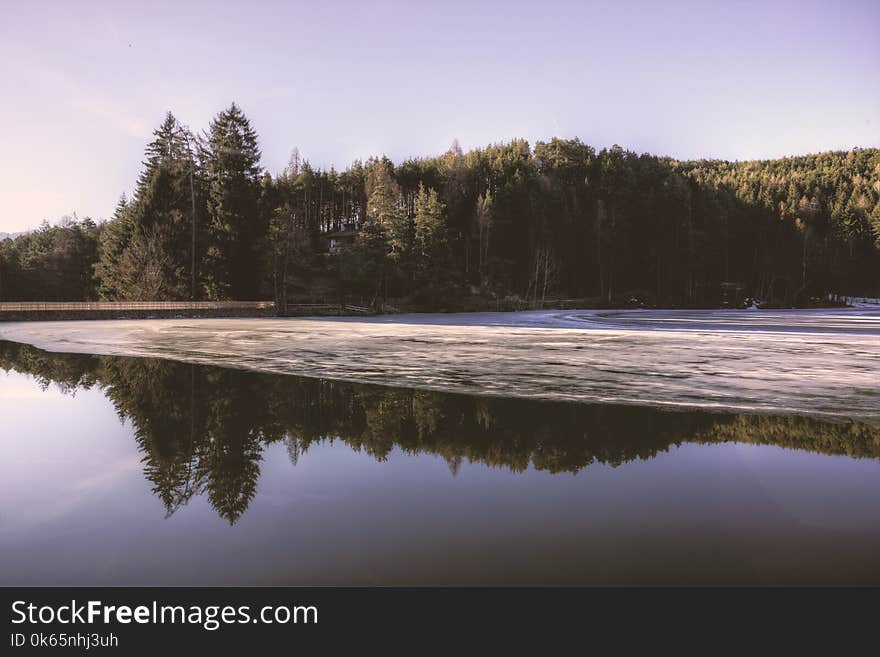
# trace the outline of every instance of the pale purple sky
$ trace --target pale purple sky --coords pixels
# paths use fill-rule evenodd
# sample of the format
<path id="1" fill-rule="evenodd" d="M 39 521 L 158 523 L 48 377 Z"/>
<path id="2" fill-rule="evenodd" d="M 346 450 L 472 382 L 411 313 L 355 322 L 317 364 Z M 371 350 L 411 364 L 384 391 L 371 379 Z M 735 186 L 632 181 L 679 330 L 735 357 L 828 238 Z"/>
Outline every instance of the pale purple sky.
<path id="1" fill-rule="evenodd" d="M 282 170 L 294 145 L 316 166 L 343 168 L 354 159 L 384 153 L 393 159 L 441 153 L 457 137 L 465 149 L 522 136 L 529 140 L 577 136 L 598 148 L 617 143 L 630 149 L 687 158 L 749 159 L 880 144 L 880 1 L 713 2 L 705 1 L 507 2 L 345 2 L 330 0 L 302 2 L 55 2 L 0 0 L 0 181 L 0 231 L 17 231 L 72 213 L 108 218 L 121 192 L 131 192 L 146 143 L 168 109 L 193 129 L 204 129 L 213 115 L 234 100 L 244 109 L 261 137 L 264 166 L 273 173 Z"/>

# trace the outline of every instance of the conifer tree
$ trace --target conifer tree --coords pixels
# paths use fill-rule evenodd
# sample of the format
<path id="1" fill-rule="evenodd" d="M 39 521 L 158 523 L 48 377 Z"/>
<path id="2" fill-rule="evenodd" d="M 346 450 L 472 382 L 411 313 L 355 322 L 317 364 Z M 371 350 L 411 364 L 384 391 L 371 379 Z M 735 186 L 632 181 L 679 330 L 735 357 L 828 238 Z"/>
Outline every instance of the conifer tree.
<path id="1" fill-rule="evenodd" d="M 133 223 L 131 207 L 124 193 L 119 200 L 111 220 L 106 223 L 102 232 L 99 244 L 99 260 L 95 268 L 95 276 L 99 283 L 99 294 L 102 299 L 113 300 L 125 298 L 124 275 L 122 268 L 122 260 L 131 240 L 133 229 Z"/>
<path id="2" fill-rule="evenodd" d="M 435 189 L 427 190 L 421 183 L 415 201 L 415 239 L 418 251 L 418 281 L 432 302 L 437 301 L 440 297 L 451 293 L 451 270 L 453 265 L 449 249 L 446 219 L 444 215 L 444 207 Z"/>
<path id="3" fill-rule="evenodd" d="M 188 299 L 192 293 L 192 280 L 196 258 L 193 249 L 195 234 L 201 221 L 200 204 L 201 186 L 189 133 L 169 111 L 161 126 L 153 132 L 153 139 L 145 148 L 145 158 L 133 202 L 121 201 L 105 232 L 101 247 L 101 263 L 96 269 L 102 297 L 112 299 L 152 300 L 157 299 Z"/>
<path id="4" fill-rule="evenodd" d="M 205 265 L 205 295 L 213 299 L 253 299 L 258 297 L 260 274 L 255 265 L 258 259 L 257 246 L 266 232 L 258 210 L 260 191 L 260 152 L 256 133 L 239 107 L 234 102 L 228 109 L 219 113 L 212 122 L 204 140 L 202 156 L 208 190 L 208 246 Z"/>
<path id="5" fill-rule="evenodd" d="M 399 259 L 405 256 L 412 246 L 412 235 L 407 218 L 401 208 L 400 189 L 392 175 L 390 162 L 383 160 L 374 162 L 370 169 L 367 180 L 368 199 L 367 215 L 368 221 L 381 226 L 387 235 L 389 254 L 392 259 Z"/>

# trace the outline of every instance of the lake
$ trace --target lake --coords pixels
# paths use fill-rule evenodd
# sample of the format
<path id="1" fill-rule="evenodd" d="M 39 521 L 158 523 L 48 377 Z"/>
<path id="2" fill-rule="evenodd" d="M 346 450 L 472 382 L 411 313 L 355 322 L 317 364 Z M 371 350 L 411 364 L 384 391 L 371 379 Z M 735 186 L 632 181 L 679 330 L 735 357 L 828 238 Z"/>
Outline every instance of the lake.
<path id="1" fill-rule="evenodd" d="M 639 404 L 638 398 L 603 403 L 418 388 L 246 370 L 151 357 L 53 353 L 15 342 L 0 342 L 0 444 L 0 583 L 7 585 L 234 585 L 711 584 L 879 584 L 880 576 L 880 428 L 870 411 L 871 394 L 880 406 L 876 388 L 851 390 L 840 398 L 856 400 L 853 411 L 795 405 L 789 413 L 767 394 L 768 412 Z M 866 349 L 872 336 L 861 336 L 857 349 Z"/>

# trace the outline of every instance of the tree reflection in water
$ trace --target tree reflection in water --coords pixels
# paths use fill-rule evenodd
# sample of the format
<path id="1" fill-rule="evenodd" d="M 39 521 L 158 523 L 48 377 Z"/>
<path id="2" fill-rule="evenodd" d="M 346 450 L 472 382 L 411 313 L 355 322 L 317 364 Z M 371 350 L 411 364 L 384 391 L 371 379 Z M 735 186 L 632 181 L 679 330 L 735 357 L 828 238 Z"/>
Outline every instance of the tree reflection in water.
<path id="1" fill-rule="evenodd" d="M 100 387 L 113 403 L 120 418 L 131 422 L 143 459 L 145 474 L 170 515 L 195 496 L 205 495 L 218 514 L 232 524 L 243 515 L 255 494 L 263 446 L 284 440 L 293 463 L 314 443 L 337 439 L 382 461 L 394 450 L 442 455 L 454 474 L 464 460 L 519 471 L 530 467 L 555 473 L 575 473 L 596 462 L 615 466 L 638 459 L 647 459 L 680 443 L 742 442 L 771 445 L 860 458 L 880 458 L 880 428 L 857 423 L 829 423 L 806 417 L 664 411 L 648 407 L 561 403 L 463 395 L 259 373 L 151 359 L 49 353 L 26 345 L 0 341 L 0 368 L 33 375 L 44 388 L 54 384 L 70 395 L 82 388 Z"/>

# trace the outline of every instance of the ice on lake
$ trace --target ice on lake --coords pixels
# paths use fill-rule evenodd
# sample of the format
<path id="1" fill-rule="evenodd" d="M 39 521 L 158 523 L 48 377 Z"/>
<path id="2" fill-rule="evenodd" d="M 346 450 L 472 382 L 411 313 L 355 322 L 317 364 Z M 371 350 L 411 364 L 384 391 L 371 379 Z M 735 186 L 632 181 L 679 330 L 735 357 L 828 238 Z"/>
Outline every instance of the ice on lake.
<path id="1" fill-rule="evenodd" d="M 565 401 L 635 404 L 671 408 L 803 415 L 880 424 L 880 309 L 800 311 L 659 311 L 542 311 L 515 313 L 421 314 L 358 318 L 196 319 L 0 323 L 0 339 L 27 343 L 49 351 L 128 356 L 144 356 L 270 372 L 443 391 Z"/>

